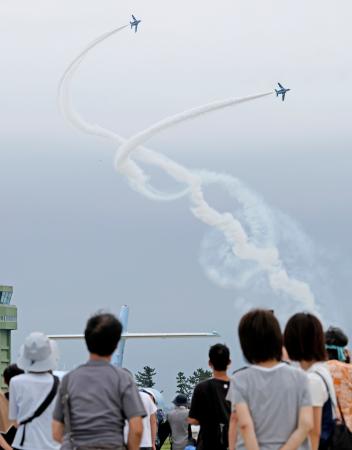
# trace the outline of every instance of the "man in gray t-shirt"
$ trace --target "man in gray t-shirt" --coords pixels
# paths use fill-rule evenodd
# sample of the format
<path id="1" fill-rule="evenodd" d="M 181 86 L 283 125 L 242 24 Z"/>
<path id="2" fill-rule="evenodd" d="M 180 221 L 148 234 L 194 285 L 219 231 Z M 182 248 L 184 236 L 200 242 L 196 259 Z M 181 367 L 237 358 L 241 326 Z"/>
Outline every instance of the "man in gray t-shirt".
<path id="1" fill-rule="evenodd" d="M 167 417 L 170 427 L 171 431 L 172 443 L 172 450 L 184 450 L 188 442 L 189 434 L 189 428 L 188 419 L 189 411 L 187 407 L 188 401 L 187 396 L 183 394 L 178 394 L 173 401 L 175 408 L 168 412 Z"/>
<path id="2" fill-rule="evenodd" d="M 283 363 L 280 363 L 271 368 L 267 368 L 257 365 L 253 365 L 238 371 L 232 377 L 227 399 L 231 402 L 234 411 L 237 404 L 246 403 L 251 413 L 257 439 L 261 450 L 276 450 L 284 444 L 297 427 L 299 411 L 302 407 L 312 406 L 307 375 L 303 371 Z M 238 435 L 236 450 L 244 450 L 245 446 L 242 437 Z M 299 448 L 301 450 L 309 450 L 310 446 L 307 438 Z"/>
<path id="3" fill-rule="evenodd" d="M 119 450 L 125 449 L 123 431 L 126 419 L 129 423 L 128 450 L 138 450 L 143 429 L 142 418 L 146 414 L 136 386 L 130 374 L 124 370 L 110 365 L 111 356 L 116 347 L 121 335 L 121 325 L 117 319 L 110 314 L 100 314 L 92 317 L 88 322 L 85 332 L 86 343 L 90 354 L 88 362 L 65 375 L 61 384 L 53 416 L 53 438 L 62 444 L 61 450 L 71 450 L 76 447 L 82 450 L 89 448 Z"/>

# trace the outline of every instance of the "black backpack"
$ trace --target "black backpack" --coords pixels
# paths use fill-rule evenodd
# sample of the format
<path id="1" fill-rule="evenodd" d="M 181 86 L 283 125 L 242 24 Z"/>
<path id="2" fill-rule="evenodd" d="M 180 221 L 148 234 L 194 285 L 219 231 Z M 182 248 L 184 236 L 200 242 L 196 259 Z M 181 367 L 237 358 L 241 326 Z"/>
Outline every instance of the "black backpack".
<path id="1" fill-rule="evenodd" d="M 214 407 L 218 419 L 217 428 L 217 441 L 221 446 L 222 448 L 227 449 L 228 447 L 228 439 L 229 425 L 230 413 L 226 406 L 223 398 L 219 394 L 219 392 L 216 387 L 213 378 L 209 382 L 211 394 L 213 398 L 214 403 Z M 228 402 L 225 400 L 226 404 Z"/>
<path id="2" fill-rule="evenodd" d="M 328 385 L 323 375 L 316 371 L 314 372 L 319 375 L 325 384 L 328 394 L 328 399 L 323 406 L 322 419 L 322 432 L 319 446 L 319 450 L 352 450 L 352 433 L 347 427 L 341 407 L 337 397 L 337 404 L 341 417 L 341 421 L 337 419 L 333 419 L 332 412 L 332 402 Z"/>

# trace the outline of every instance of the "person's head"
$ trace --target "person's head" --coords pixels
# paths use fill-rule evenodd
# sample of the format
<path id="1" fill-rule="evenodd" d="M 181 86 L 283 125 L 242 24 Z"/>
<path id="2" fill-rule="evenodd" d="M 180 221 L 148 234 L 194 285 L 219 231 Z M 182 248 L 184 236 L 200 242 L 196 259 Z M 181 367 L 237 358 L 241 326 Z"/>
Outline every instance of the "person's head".
<path id="1" fill-rule="evenodd" d="M 58 349 L 55 341 L 51 340 L 44 334 L 40 332 L 32 332 L 26 339 L 20 350 L 20 354 L 16 365 L 21 369 L 27 372 L 35 373 L 50 372 L 56 369 L 58 361 Z"/>
<path id="2" fill-rule="evenodd" d="M 188 399 L 186 395 L 181 393 L 177 394 L 172 402 L 175 406 L 185 406 L 185 408 L 188 404 Z"/>
<path id="3" fill-rule="evenodd" d="M 296 361 L 302 361 L 313 362 L 326 360 L 325 340 L 322 325 L 319 319 L 311 313 L 297 313 L 290 318 L 285 328 L 284 335 L 284 344 L 291 360 Z"/>
<path id="4" fill-rule="evenodd" d="M 3 378 L 6 385 L 9 385 L 12 378 L 16 376 L 24 373 L 25 372 L 16 365 L 18 364 L 10 364 L 4 369 L 3 374 Z"/>
<path id="5" fill-rule="evenodd" d="M 110 357 L 114 352 L 121 337 L 122 330 L 122 326 L 118 319 L 114 315 L 107 313 L 100 314 L 97 314 L 93 316 L 88 320 L 84 334 L 87 347 L 90 353 L 103 357 Z"/>
<path id="6" fill-rule="evenodd" d="M 340 328 L 331 326 L 325 333 L 325 340 L 326 348 L 328 356 L 328 359 L 333 360 L 338 360 L 344 362 L 349 362 L 348 354 L 346 353 L 345 348 L 348 344 L 348 338 L 344 332 Z"/>
<path id="7" fill-rule="evenodd" d="M 226 345 L 218 343 L 210 347 L 209 354 L 209 364 L 212 369 L 216 371 L 226 371 L 231 362 L 230 357 L 230 353 L 229 349 Z"/>
<path id="8" fill-rule="evenodd" d="M 250 311 L 241 318 L 238 329 L 240 343 L 244 357 L 250 364 L 256 364 L 274 360 L 281 361 L 283 339 L 279 323 L 271 310 L 255 309 Z"/>

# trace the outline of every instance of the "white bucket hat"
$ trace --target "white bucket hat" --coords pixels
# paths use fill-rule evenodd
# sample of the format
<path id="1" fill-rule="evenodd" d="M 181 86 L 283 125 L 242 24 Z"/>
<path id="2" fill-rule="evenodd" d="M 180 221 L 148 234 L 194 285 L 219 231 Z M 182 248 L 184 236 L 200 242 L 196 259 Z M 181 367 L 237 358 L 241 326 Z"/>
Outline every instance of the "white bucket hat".
<path id="1" fill-rule="evenodd" d="M 45 334 L 38 332 L 32 332 L 25 340 L 24 344 L 21 348 L 19 357 L 17 361 L 18 367 L 26 371 L 35 372 L 43 372 L 53 370 L 57 367 L 58 357 L 58 350 L 56 342 L 48 338 Z"/>

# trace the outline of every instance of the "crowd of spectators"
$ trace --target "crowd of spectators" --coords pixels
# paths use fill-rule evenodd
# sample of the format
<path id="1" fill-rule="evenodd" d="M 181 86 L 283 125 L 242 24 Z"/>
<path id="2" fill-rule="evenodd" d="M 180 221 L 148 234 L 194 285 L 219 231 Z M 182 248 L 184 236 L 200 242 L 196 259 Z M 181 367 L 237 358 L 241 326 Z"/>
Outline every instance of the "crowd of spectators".
<path id="1" fill-rule="evenodd" d="M 111 365 L 111 358 L 121 337 L 122 327 L 117 318 L 110 314 L 97 314 L 89 319 L 85 331 L 85 339 L 89 355 L 87 362 L 64 375 L 61 381 L 54 373 L 59 358 L 56 344 L 42 333 L 31 333 L 24 342 L 17 363 L 6 368 L 3 377 L 10 390 L 0 396 L 0 449 L 9 450 L 160 450 L 166 437 L 170 436 L 172 450 L 352 450 L 352 367 L 346 334 L 339 328 L 331 327 L 324 333 L 320 320 L 311 313 L 297 313 L 289 319 L 283 332 L 272 310 L 256 309 L 250 311 L 241 318 L 238 328 L 239 341 L 246 365 L 238 368 L 230 375 L 228 371 L 231 361 L 229 348 L 223 344 L 216 344 L 209 349 L 209 365 L 212 370 L 212 377 L 196 385 L 191 400 L 179 392 L 173 400 L 174 407 L 167 412 L 158 410 L 157 399 L 152 390 L 146 388 L 138 389 L 130 372 Z M 192 430 L 196 425 L 200 429 L 196 440 Z"/>

